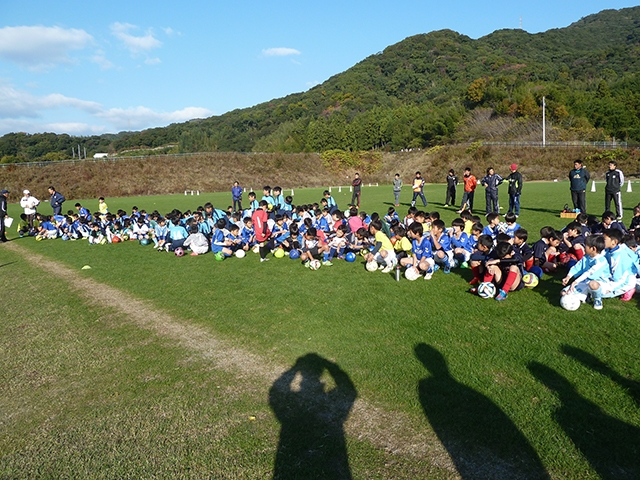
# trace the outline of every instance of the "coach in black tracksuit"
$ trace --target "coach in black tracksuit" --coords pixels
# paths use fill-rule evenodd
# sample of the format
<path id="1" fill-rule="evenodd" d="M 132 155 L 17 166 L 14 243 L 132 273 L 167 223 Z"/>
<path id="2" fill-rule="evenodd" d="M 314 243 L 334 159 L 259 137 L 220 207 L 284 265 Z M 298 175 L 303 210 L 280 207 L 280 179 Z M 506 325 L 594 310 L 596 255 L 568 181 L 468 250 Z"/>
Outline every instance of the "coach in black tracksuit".
<path id="1" fill-rule="evenodd" d="M 581 213 L 586 213 L 586 190 L 588 182 L 590 179 L 590 175 L 586 168 L 583 167 L 582 160 L 577 159 L 574 163 L 574 168 L 569 172 L 570 187 L 574 209 L 579 209 Z"/>
<path id="2" fill-rule="evenodd" d="M 606 182 L 605 191 L 605 211 L 609 211 L 612 199 L 614 201 L 616 214 L 618 220 L 622 219 L 623 215 L 623 209 L 621 199 L 621 188 L 624 183 L 624 176 L 622 171 L 618 169 L 616 162 L 610 161 L 608 166 L 609 168 L 605 175 Z"/>
<path id="3" fill-rule="evenodd" d="M 5 230 L 4 220 L 7 215 L 7 197 L 10 191 L 6 190 L 2 190 L 0 193 L 0 242 L 7 242 Z"/>

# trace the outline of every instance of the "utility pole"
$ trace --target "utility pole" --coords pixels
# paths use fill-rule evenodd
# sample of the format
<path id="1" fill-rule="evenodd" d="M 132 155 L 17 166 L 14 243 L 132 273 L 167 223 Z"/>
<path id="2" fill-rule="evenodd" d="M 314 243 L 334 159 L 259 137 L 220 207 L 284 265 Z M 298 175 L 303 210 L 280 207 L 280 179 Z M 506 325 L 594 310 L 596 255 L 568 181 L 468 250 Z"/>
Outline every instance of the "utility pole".
<path id="1" fill-rule="evenodd" d="M 543 95 L 542 100 L 542 133 L 543 131 L 542 138 L 542 146 L 545 147 L 546 145 L 546 107 L 545 98 Z"/>

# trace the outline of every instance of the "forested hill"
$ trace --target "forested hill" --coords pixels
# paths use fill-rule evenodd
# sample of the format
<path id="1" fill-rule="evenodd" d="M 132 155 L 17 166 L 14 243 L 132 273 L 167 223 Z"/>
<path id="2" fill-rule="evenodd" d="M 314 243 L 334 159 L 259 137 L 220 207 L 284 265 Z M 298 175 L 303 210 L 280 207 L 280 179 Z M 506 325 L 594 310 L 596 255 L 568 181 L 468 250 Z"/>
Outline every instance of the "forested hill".
<path id="1" fill-rule="evenodd" d="M 529 139 L 540 124 L 542 97 L 546 97 L 550 136 L 558 140 L 601 140 L 612 138 L 640 142 L 640 6 L 621 10 L 607 10 L 584 18 L 565 28 L 534 34 L 519 30 L 500 30 L 476 40 L 449 30 L 443 30 L 410 37 L 368 58 L 310 90 L 219 116 L 137 132 L 88 137 L 47 134 L 9 134 L 0 138 L 0 162 L 10 162 L 43 159 L 55 160 L 70 157 L 72 145 L 86 146 L 88 154 L 163 147 L 154 152 L 233 151 L 295 152 L 305 151 L 389 149 L 396 150 L 408 147 L 423 147 L 460 141 Z"/>

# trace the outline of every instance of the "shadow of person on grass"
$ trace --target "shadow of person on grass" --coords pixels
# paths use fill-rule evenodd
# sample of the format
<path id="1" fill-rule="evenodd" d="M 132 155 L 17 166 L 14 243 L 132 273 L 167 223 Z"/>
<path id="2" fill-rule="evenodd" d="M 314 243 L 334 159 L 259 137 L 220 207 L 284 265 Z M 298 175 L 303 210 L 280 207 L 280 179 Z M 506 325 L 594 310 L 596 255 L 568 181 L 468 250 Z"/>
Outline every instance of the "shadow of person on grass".
<path id="1" fill-rule="evenodd" d="M 525 437 L 507 415 L 496 405 L 484 395 L 458 382 L 451 376 L 445 359 L 439 351 L 421 342 L 414 349 L 416 357 L 423 364 L 431 375 L 420 381 L 418 387 L 419 398 L 425 414 L 436 434 L 450 455 L 462 479 L 548 479 L 549 477 L 536 452 Z"/>
<path id="2" fill-rule="evenodd" d="M 310 353 L 297 359 L 295 365 L 279 377 L 272 386 L 269 393 L 270 406 L 281 425 L 280 437 L 274 467 L 274 479 L 350 479 L 351 475 L 343 426 L 357 396 L 356 388 L 346 373 L 336 364 L 325 359 L 314 353 Z"/>
<path id="3" fill-rule="evenodd" d="M 553 369 L 536 362 L 532 362 L 527 366 L 533 376 L 556 394 L 561 404 L 553 413 L 553 418 L 584 456 L 602 479 L 640 479 L 640 428 L 608 415 L 596 404 L 580 396 L 571 383 Z"/>
<path id="4" fill-rule="evenodd" d="M 640 382 L 623 376 L 614 370 L 605 363 L 595 356 L 581 349 L 567 345 L 561 345 L 561 352 L 579 362 L 588 368 L 607 377 L 619 385 L 622 389 L 626 390 L 627 394 L 634 400 L 636 404 L 640 407 Z"/>

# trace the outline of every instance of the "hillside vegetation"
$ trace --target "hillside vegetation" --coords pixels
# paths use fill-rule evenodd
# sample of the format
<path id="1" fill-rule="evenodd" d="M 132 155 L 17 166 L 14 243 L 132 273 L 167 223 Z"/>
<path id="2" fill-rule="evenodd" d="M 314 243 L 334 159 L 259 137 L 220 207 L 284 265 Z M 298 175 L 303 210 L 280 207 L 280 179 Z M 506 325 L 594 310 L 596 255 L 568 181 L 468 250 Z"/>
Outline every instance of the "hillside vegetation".
<path id="1" fill-rule="evenodd" d="M 72 146 L 80 144 L 91 155 L 96 152 L 144 151 L 164 146 L 170 147 L 147 153 L 161 153 L 230 151 L 243 152 L 321 152 L 333 149 L 352 151 L 372 150 L 391 151 L 481 140 L 540 140 L 542 97 L 546 98 L 549 140 L 580 140 L 597 141 L 614 138 L 638 143 L 640 139 L 640 6 L 619 10 L 607 10 L 584 18 L 567 27 L 532 35 L 522 30 L 500 30 L 476 40 L 449 30 L 443 30 L 410 37 L 362 61 L 346 71 L 307 91 L 210 118 L 141 131 L 79 138 L 66 135 L 11 133 L 0 138 L 0 161 L 6 163 L 33 160 L 59 160 L 70 156 Z"/>

